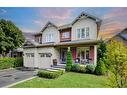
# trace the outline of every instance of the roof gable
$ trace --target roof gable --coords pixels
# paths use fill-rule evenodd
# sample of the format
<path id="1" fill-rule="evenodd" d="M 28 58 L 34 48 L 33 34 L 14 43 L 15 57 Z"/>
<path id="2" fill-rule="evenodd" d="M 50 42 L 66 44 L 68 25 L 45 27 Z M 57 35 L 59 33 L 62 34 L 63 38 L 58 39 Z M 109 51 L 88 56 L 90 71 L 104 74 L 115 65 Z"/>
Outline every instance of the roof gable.
<path id="1" fill-rule="evenodd" d="M 47 23 L 43 28 L 41 31 L 42 33 L 46 28 L 50 27 L 54 27 L 56 28 L 58 27 L 54 24 L 50 22 L 47 22 Z"/>
<path id="2" fill-rule="evenodd" d="M 101 22 L 101 20 L 100 19 L 96 17 L 91 15 L 84 12 L 82 12 L 72 23 L 72 25 L 78 21 L 79 20 L 83 18 L 89 18 L 97 22 Z"/>

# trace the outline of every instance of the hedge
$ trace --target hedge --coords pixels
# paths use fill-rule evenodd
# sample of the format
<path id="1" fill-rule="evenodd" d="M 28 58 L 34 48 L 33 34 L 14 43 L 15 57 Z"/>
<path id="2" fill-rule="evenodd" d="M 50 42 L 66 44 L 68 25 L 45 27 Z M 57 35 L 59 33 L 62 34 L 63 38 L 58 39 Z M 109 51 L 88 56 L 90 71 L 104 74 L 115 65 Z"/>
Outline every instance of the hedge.
<path id="1" fill-rule="evenodd" d="M 46 78 L 53 79 L 57 78 L 64 73 L 64 70 L 53 71 L 42 70 L 38 71 L 38 74 L 36 74 L 40 77 Z"/>
<path id="2" fill-rule="evenodd" d="M 0 58 L 0 69 L 5 69 L 12 68 L 19 67 L 23 66 L 23 58 L 12 58 L 6 57 L 4 58 Z"/>

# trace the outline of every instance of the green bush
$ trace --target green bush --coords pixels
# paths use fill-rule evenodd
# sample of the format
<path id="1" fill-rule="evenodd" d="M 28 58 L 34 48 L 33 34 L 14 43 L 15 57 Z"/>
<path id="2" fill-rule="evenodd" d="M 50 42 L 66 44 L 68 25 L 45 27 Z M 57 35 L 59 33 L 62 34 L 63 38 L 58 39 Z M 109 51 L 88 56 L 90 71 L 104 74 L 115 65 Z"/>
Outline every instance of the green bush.
<path id="1" fill-rule="evenodd" d="M 70 50 L 69 50 L 67 54 L 67 60 L 66 67 L 66 71 L 71 71 L 72 63 L 72 54 Z"/>
<path id="2" fill-rule="evenodd" d="M 39 71 L 38 72 L 38 76 L 41 77 L 46 78 L 53 79 L 57 78 L 64 73 L 64 70 L 53 71 L 41 70 Z"/>
<path id="3" fill-rule="evenodd" d="M 12 68 L 16 67 L 23 66 L 23 59 L 21 58 L 12 58 L 7 57 L 3 58 L 0 58 L 0 69 L 5 69 Z"/>
<path id="4" fill-rule="evenodd" d="M 21 57 L 17 58 L 15 58 L 14 67 L 22 67 L 23 65 L 23 58 Z"/>
<path id="5" fill-rule="evenodd" d="M 80 65 L 80 71 L 78 72 L 83 73 L 87 72 L 86 71 L 86 67 L 82 65 Z"/>
<path id="6" fill-rule="evenodd" d="M 14 58 L 0 58 L 0 69 L 4 69 L 11 68 L 14 66 Z"/>
<path id="7" fill-rule="evenodd" d="M 77 64 L 73 64 L 71 70 L 71 71 L 76 72 L 85 73 L 85 66 L 83 65 Z"/>
<path id="8" fill-rule="evenodd" d="M 80 65 L 78 64 L 73 64 L 71 70 L 71 71 L 78 72 L 80 71 Z"/>
<path id="9" fill-rule="evenodd" d="M 86 73 L 93 74 L 95 70 L 95 65 L 87 65 L 85 69 L 86 69 Z"/>
<path id="10" fill-rule="evenodd" d="M 104 59 L 100 59 L 97 64 L 96 68 L 95 69 L 95 74 L 100 75 L 104 75 L 106 73 L 106 69 L 105 64 L 103 60 Z"/>

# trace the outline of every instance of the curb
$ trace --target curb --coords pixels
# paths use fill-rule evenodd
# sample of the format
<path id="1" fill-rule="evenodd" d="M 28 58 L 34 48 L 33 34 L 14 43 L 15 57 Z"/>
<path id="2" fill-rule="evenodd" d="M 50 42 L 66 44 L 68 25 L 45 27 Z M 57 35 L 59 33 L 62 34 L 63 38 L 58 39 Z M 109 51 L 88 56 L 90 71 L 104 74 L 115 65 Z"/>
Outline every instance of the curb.
<path id="1" fill-rule="evenodd" d="M 2 87 L 3 88 L 8 88 L 18 84 L 32 79 L 37 77 L 38 76 L 33 76 L 35 77 L 28 78 L 15 83 L 13 83 L 9 85 Z"/>

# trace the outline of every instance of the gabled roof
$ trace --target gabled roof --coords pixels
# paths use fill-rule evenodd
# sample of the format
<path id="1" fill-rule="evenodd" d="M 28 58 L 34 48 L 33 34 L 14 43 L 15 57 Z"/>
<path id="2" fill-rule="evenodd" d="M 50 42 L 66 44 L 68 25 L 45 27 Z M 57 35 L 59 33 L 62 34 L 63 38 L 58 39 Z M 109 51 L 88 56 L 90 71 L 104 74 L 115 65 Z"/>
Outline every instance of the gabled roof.
<path id="1" fill-rule="evenodd" d="M 76 22 L 82 18 L 89 18 L 96 21 L 97 22 L 101 22 L 101 19 L 98 18 L 94 16 L 84 12 L 82 12 L 72 23 L 72 25 Z"/>
<path id="2" fill-rule="evenodd" d="M 41 31 L 42 33 L 47 27 L 52 26 L 56 28 L 57 28 L 57 26 L 51 22 L 49 20 L 46 25 L 45 25 Z"/>
<path id="3" fill-rule="evenodd" d="M 47 23 L 42 29 L 41 32 L 40 31 L 37 35 L 40 33 L 42 33 L 48 26 L 52 26 L 57 28 L 58 30 L 72 27 L 72 25 L 78 21 L 79 20 L 83 18 L 89 18 L 93 20 L 97 23 L 97 36 L 99 33 L 100 27 L 102 20 L 94 16 L 84 12 L 83 12 L 76 18 L 75 18 L 73 22 L 69 24 L 64 25 L 57 27 L 56 25 L 49 21 Z M 36 34 L 35 33 L 35 35 L 36 35 Z"/>
<path id="4" fill-rule="evenodd" d="M 126 41 L 127 41 L 127 28 L 123 29 L 123 30 L 119 32 L 111 38 L 107 40 L 107 42 L 111 40 L 116 37 L 119 37 Z"/>

